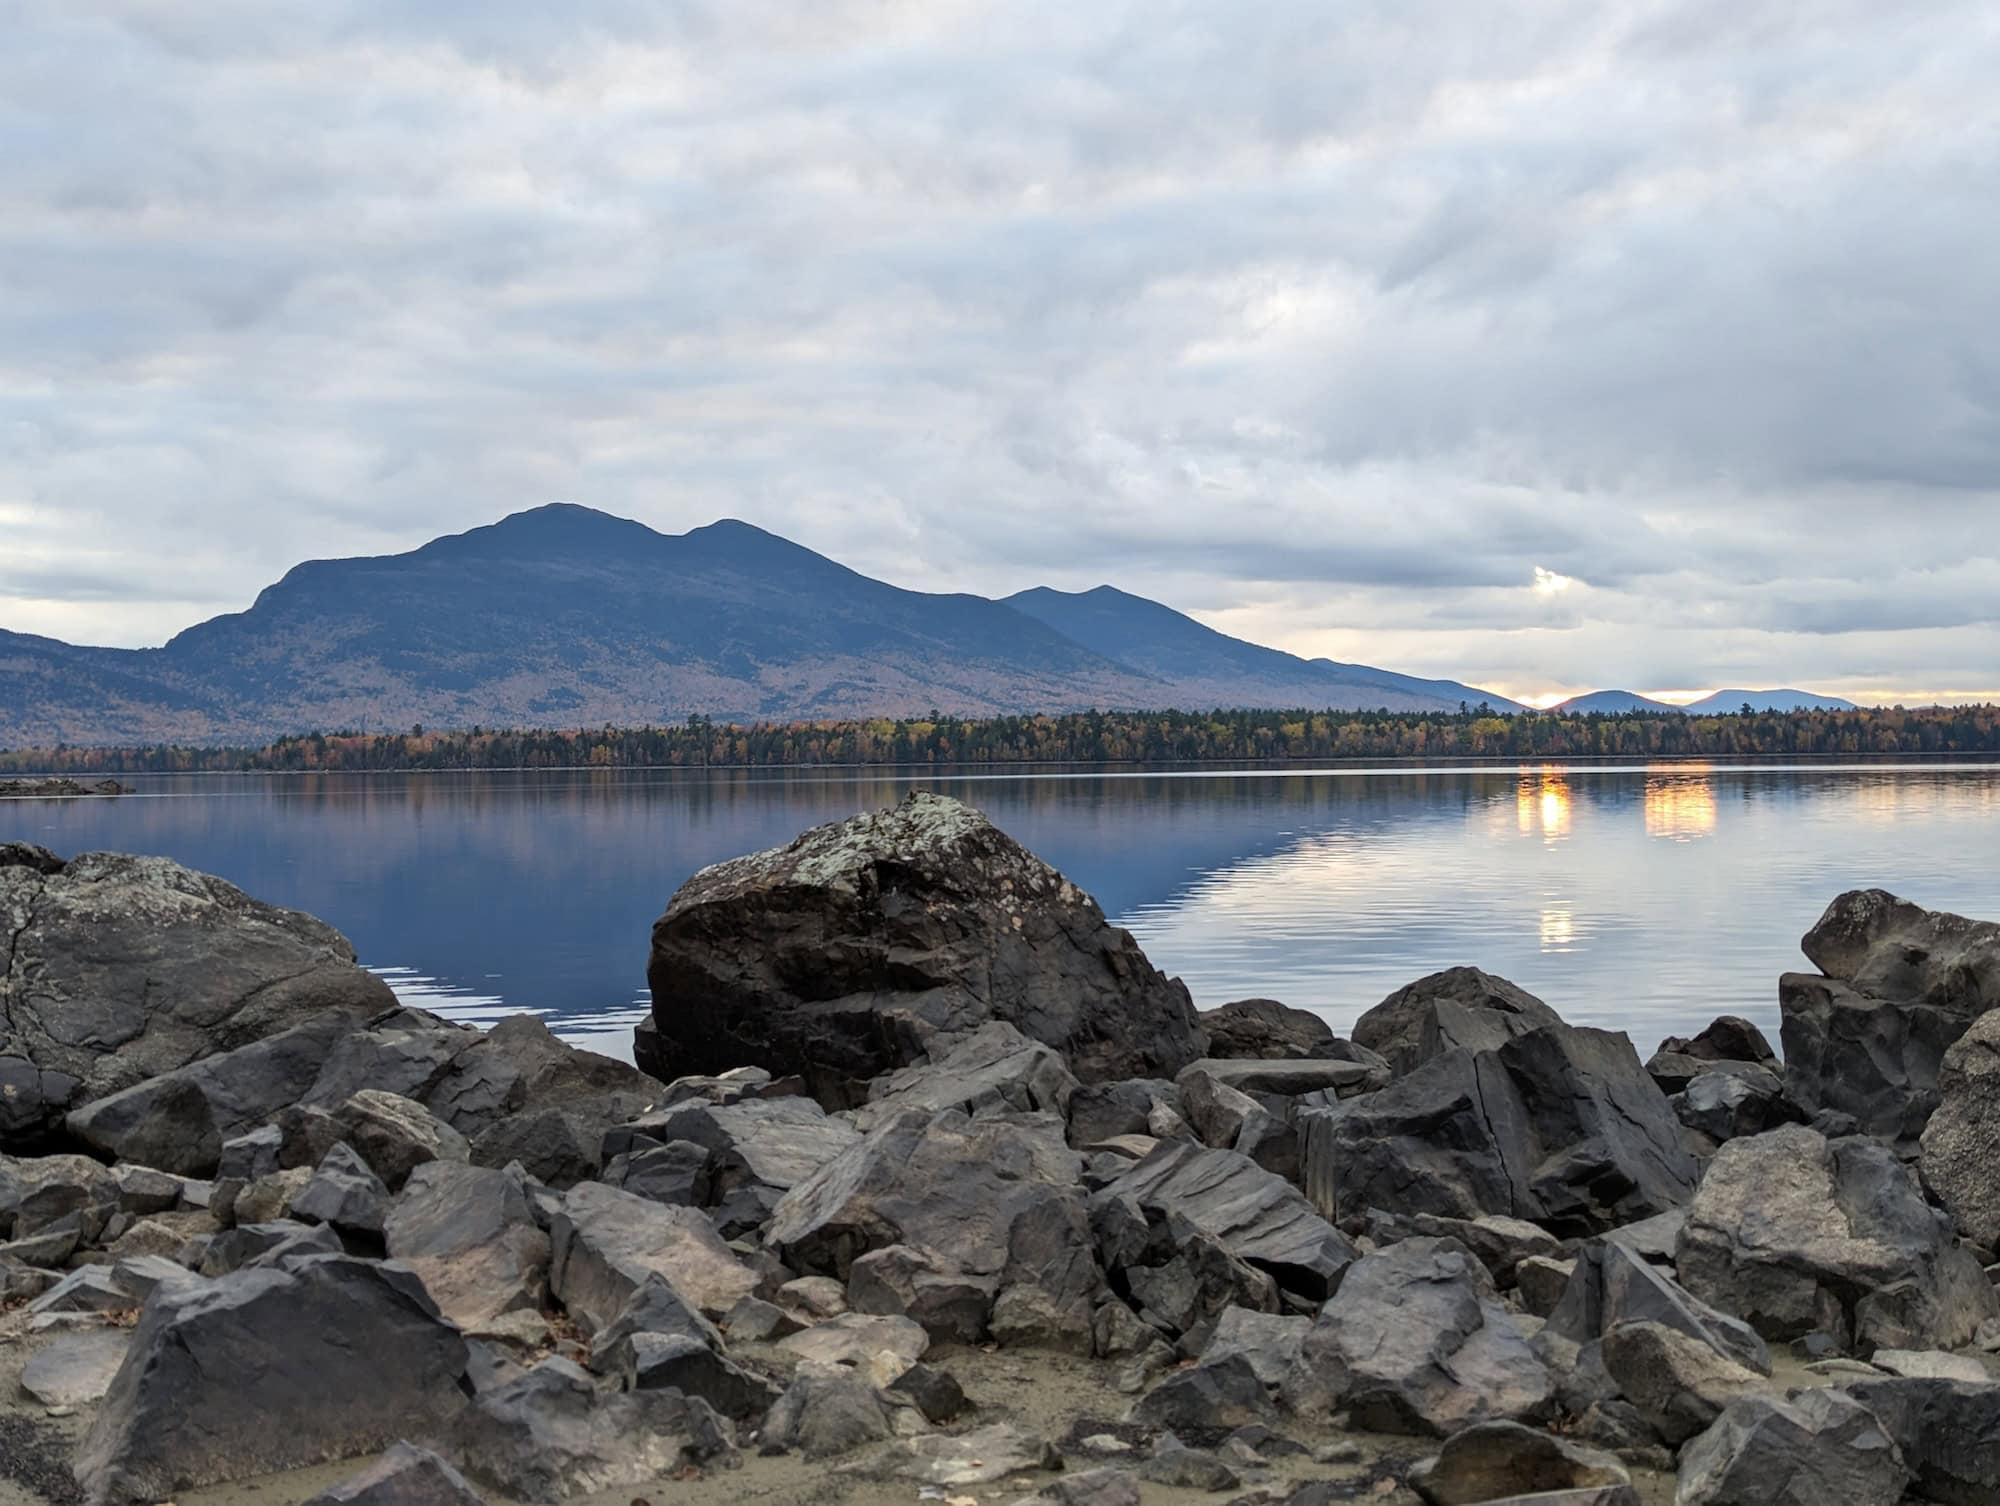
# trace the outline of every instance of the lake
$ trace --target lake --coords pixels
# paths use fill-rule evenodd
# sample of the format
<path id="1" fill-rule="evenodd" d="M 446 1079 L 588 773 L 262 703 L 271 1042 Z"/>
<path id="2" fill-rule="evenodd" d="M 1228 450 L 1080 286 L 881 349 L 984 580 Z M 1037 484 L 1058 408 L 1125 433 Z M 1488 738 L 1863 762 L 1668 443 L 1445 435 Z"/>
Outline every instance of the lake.
<path id="1" fill-rule="evenodd" d="M 137 792 L 117 799 L 0 802 L 0 839 L 33 839 L 66 854 L 101 848 L 164 854 L 335 924 L 407 1000 L 477 1023 L 520 1008 L 542 1012 L 563 1035 L 629 1057 L 629 1026 L 644 1010 L 648 930 L 677 886 L 702 865 L 786 841 L 805 827 L 890 803 L 918 784 L 967 800 L 1091 892 L 1204 1007 L 1261 994 L 1320 1011 L 1338 1031 L 1400 984 L 1451 964 L 1475 964 L 1516 981 L 1575 1021 L 1629 1031 L 1642 1052 L 1723 1012 L 1750 1016 L 1776 1040 L 1776 977 L 1803 964 L 1796 941 L 1840 890 L 1881 885 L 1932 907 L 2000 918 L 2000 763 L 1951 765 L 1364 768 L 933 774 L 929 771 L 589 771 L 403 775 L 207 776 L 130 780 Z"/>

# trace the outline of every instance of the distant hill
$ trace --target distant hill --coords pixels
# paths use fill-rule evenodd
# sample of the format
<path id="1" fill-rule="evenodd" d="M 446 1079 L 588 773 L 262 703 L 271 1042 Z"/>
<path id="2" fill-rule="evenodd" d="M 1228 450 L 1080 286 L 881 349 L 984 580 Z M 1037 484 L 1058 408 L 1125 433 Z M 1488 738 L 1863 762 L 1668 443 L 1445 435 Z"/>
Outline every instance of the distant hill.
<path id="1" fill-rule="evenodd" d="M 677 722 L 697 713 L 722 721 L 1018 712 L 1263 705 L 1456 711 L 1460 700 L 1514 706 L 1473 688 L 1298 658 L 1220 635 L 1161 605 L 1113 591 L 1120 629 L 1064 628 L 1063 593 L 1032 593 L 1034 610 L 975 596 L 912 592 L 873 579 L 752 525 L 726 520 L 674 536 L 582 507 L 552 504 L 397 555 L 301 563 L 247 609 L 193 626 L 159 649 L 104 650 L 0 631 L 0 745 L 258 742 L 288 732 L 347 728 L 588 726 Z"/>
<path id="2" fill-rule="evenodd" d="M 1341 707 L 1455 711 L 1461 706 L 1487 705 L 1508 712 L 1524 709 L 1515 701 L 1454 681 L 1430 680 L 1324 659 L 1308 659 L 1224 635 L 1164 605 L 1105 585 L 1078 594 L 1037 587 L 1004 599 L 1006 603 L 1103 656 L 1182 688 L 1184 706 L 1232 705 Z"/>
<path id="3" fill-rule="evenodd" d="M 1754 711 L 1837 710 L 1858 710 L 1857 704 L 1840 698 L 1792 689 L 1762 690 L 1723 689 L 1688 704 L 1668 703 L 1620 690 L 1600 691 L 1574 697 L 1548 709 L 1572 714 L 1653 712 L 1702 715 L 1735 714 L 1747 703 Z"/>

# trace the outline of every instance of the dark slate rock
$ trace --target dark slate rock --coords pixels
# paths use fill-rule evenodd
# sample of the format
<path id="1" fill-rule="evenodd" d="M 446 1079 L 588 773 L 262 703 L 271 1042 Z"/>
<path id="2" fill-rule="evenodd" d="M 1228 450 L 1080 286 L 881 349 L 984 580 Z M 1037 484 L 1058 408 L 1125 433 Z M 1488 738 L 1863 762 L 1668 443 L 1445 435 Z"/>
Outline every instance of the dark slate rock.
<path id="1" fill-rule="evenodd" d="M 541 1229 L 522 1183 L 506 1172 L 450 1160 L 434 1160 L 415 1167 L 388 1212 L 383 1231 L 387 1254 L 414 1271 L 443 1313 L 462 1327 L 475 1328 L 508 1312 L 541 1307 L 545 1298 L 551 1254 L 549 1237 Z"/>
<path id="2" fill-rule="evenodd" d="M 1246 1356 L 1238 1354 L 1171 1373 L 1129 1409 L 1127 1421 L 1142 1427 L 1183 1432 L 1224 1431 L 1250 1422 L 1274 1422 L 1278 1414 L 1267 1390 Z"/>
<path id="3" fill-rule="evenodd" d="M 1850 1396 L 1828 1390 L 1805 1390 L 1787 1402 L 1763 1397 L 1732 1401 L 1712 1427 L 1688 1444 L 1682 1453 L 1676 1499 L 1680 1506 L 1769 1506 L 1781 1502 L 1839 1503 L 1843 1506 L 1897 1506 L 1913 1474 L 1874 1413 Z"/>
<path id="4" fill-rule="evenodd" d="M 1922 1132 L 1920 1162 L 1923 1181 L 1951 1213 L 1965 1236 L 1989 1250 L 2000 1247 L 2000 1178 L 1994 1171 L 2000 1164 L 2000 1009 L 1981 1017 L 1945 1054 L 1939 1075 L 1940 1105 Z"/>
<path id="5" fill-rule="evenodd" d="M 709 1162 L 712 1153 L 705 1147 L 683 1139 L 643 1145 L 607 1157 L 599 1180 L 625 1191 L 663 1204 L 701 1207 L 710 1202 Z"/>
<path id="6" fill-rule="evenodd" d="M 2000 1499 L 2000 1385 L 1943 1380 L 1897 1378 L 1854 1382 L 1842 1388 L 1874 1413 L 1916 1474 L 1915 1489 L 1924 1499 L 1946 1506 L 1987 1506 Z"/>
<path id="7" fill-rule="evenodd" d="M 363 1470 L 309 1499 L 304 1506 L 485 1506 L 479 1496 L 456 1469 L 435 1454 L 405 1442 L 398 1442 L 380 1459 Z"/>
<path id="8" fill-rule="evenodd" d="M 1547 1024 L 1560 1023 L 1560 1016 L 1542 1001 L 1507 980 L 1471 967 L 1457 967 L 1434 974 L 1402 987 L 1360 1017 L 1354 1028 L 1353 1041 L 1383 1056 L 1398 1077 L 1452 1049 L 1487 1050 L 1498 1046 L 1512 1036 Z"/>
<path id="9" fill-rule="evenodd" d="M 1439 1454 L 1419 1464 L 1410 1474 L 1410 1484 L 1433 1506 L 1469 1506 L 1552 1492 L 1621 1491 L 1626 1506 L 1639 1506 L 1627 1469 L 1612 1455 L 1511 1421 L 1496 1421 L 1477 1424 L 1449 1436 Z M 1621 1498 L 1613 1493 L 1606 1502 Z"/>
<path id="10" fill-rule="evenodd" d="M 1236 1001 L 1200 1013 L 1199 1021 L 1209 1038 L 1209 1056 L 1222 1059 L 1291 1060 L 1333 1056 L 1338 1045 L 1330 1026 L 1319 1015 L 1269 999 L 1255 998 Z"/>
<path id="11" fill-rule="evenodd" d="M 1629 1247 L 1608 1240 L 1592 1241 L 1580 1250 L 1562 1297 L 1549 1316 L 1545 1331 L 1581 1345 L 1600 1338 L 1619 1323 L 1639 1321 L 1657 1322 L 1693 1338 L 1736 1363 L 1767 1376 L 1772 1370 L 1768 1345 L 1750 1325 L 1699 1300 Z"/>
<path id="12" fill-rule="evenodd" d="M 345 1233 L 382 1235 L 390 1197 L 384 1184 L 354 1150 L 343 1142 L 333 1146 L 314 1172 L 310 1181 L 292 1200 L 290 1213 L 302 1222 L 327 1224 Z"/>
<path id="13" fill-rule="evenodd" d="M 1661 1043 L 1660 1051 L 1684 1055 L 1707 1062 L 1730 1062 L 1775 1064 L 1778 1058 L 1763 1033 L 1753 1022 L 1738 1016 L 1720 1016 L 1692 1038 L 1668 1038 Z"/>
<path id="14" fill-rule="evenodd" d="M 1079 1150 L 1124 1136 L 1147 1136 L 1150 1119 L 1156 1107 L 1162 1105 L 1178 1114 L 1180 1108 L 1178 1092 L 1172 1081 L 1156 1078 L 1141 1078 L 1079 1085 L 1071 1093 L 1068 1110 L 1068 1142 Z"/>
<path id="15" fill-rule="evenodd" d="M 839 1456 L 867 1444 L 887 1439 L 892 1433 L 891 1411 L 874 1385 L 854 1370 L 802 1367 L 764 1422 L 762 1441 L 765 1452 L 797 1451 L 813 1461 Z"/>

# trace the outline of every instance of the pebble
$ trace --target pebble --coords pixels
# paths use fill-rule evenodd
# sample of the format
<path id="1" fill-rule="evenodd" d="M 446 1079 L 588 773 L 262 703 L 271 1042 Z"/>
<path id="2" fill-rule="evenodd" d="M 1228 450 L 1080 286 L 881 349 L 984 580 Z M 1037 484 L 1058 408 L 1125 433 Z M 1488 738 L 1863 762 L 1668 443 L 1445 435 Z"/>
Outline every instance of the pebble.
<path id="1" fill-rule="evenodd" d="M 1320 1447 L 1314 1450 L 1313 1457 L 1316 1463 L 1325 1464 L 1344 1464 L 1357 1462 L 1361 1456 L 1360 1446 L 1352 1440 L 1340 1440 Z"/>

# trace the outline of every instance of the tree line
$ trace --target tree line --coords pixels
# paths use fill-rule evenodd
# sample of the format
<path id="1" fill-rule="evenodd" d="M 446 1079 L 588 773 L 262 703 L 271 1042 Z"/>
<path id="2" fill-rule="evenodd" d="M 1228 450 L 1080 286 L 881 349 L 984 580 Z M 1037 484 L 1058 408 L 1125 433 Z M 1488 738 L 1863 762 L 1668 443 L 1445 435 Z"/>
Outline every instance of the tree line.
<path id="1" fill-rule="evenodd" d="M 637 768 L 896 766 L 1058 763 L 1276 762 L 1474 758 L 1519 759 L 1878 755 L 2000 753 L 2000 705 L 1689 715 L 1656 713 L 1499 715 L 1480 705 L 1451 714 L 1374 711 L 1260 710 L 1101 712 L 968 719 L 931 714 L 922 718 L 723 723 L 696 716 L 680 724 L 623 728 L 435 731 L 419 726 L 400 734 L 333 732 L 286 736 L 260 748 L 176 746 L 26 749 L 0 753 L 0 773 L 92 773 Z"/>

